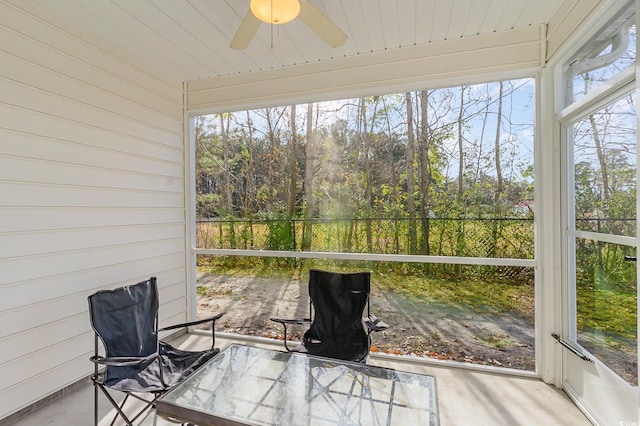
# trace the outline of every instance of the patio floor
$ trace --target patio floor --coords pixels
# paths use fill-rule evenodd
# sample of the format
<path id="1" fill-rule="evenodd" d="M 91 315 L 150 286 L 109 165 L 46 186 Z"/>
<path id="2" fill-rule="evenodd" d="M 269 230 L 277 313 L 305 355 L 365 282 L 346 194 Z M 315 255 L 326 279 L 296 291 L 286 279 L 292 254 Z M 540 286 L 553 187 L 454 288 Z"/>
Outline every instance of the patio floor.
<path id="1" fill-rule="evenodd" d="M 564 392 L 537 379 L 497 373 L 493 371 L 480 371 L 476 369 L 459 368 L 452 365 L 432 362 L 418 363 L 396 357 L 372 355 L 369 364 L 432 375 L 436 378 L 440 425 L 452 425 L 545 425 L 579 426 L 591 424 Z M 0 420 L 1 425 L 15 424 L 28 426 L 43 425 L 61 426 L 74 425 L 91 425 L 93 421 L 93 387 L 88 383 L 78 389 L 22 417 L 16 422 L 9 423 Z M 210 343 L 210 335 L 190 334 L 174 338 L 172 343 L 184 349 L 205 349 Z M 216 346 L 222 348 L 234 342 L 280 350 L 283 345 L 266 339 L 241 340 L 225 336 L 216 338 Z M 100 425 L 108 425 L 112 418 L 110 407 L 105 398 L 100 396 Z M 140 424 L 153 425 L 153 413 Z M 163 426 L 176 424 L 158 419 L 157 425 Z"/>

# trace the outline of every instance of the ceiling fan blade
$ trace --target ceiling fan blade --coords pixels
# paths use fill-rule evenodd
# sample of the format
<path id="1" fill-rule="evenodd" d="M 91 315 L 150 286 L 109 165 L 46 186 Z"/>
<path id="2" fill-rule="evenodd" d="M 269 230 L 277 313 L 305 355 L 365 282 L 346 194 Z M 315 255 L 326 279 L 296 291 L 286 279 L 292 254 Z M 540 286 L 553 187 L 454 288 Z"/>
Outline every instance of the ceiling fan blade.
<path id="1" fill-rule="evenodd" d="M 241 23 L 232 40 L 229 47 L 233 49 L 240 50 L 246 49 L 256 34 L 261 22 L 258 18 L 257 19 L 249 9 Z"/>
<path id="2" fill-rule="evenodd" d="M 348 37 L 344 32 L 316 7 L 306 0 L 300 0 L 300 5 L 301 7 L 299 17 L 303 22 L 315 32 L 332 47 L 338 47 L 342 45 L 347 41 Z"/>

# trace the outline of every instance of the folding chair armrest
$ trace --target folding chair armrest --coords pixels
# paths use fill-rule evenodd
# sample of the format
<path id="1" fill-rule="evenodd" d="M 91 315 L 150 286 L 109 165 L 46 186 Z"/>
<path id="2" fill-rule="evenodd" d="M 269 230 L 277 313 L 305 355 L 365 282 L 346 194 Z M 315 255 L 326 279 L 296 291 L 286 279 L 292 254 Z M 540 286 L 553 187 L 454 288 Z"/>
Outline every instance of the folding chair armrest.
<path id="1" fill-rule="evenodd" d="M 297 319 L 288 319 L 274 318 L 270 318 L 270 320 L 282 324 L 284 331 L 284 345 L 287 351 L 291 351 L 287 344 L 287 325 L 296 325 L 311 324 L 311 318 Z"/>
<path id="2" fill-rule="evenodd" d="M 308 324 L 312 323 L 310 318 L 300 319 L 288 319 L 274 318 L 270 318 L 271 321 L 277 322 L 283 324 L 295 324 L 299 325 Z"/>
<path id="3" fill-rule="evenodd" d="M 194 325 L 197 325 L 208 322 L 216 323 L 214 322 L 220 318 L 220 317 L 224 315 L 224 313 L 220 313 L 216 315 L 215 316 L 199 320 L 183 323 L 177 324 L 159 329 L 158 331 L 164 331 L 182 328 Z"/>
<path id="4" fill-rule="evenodd" d="M 211 322 L 212 343 L 211 348 L 214 349 L 215 345 L 215 321 L 225 314 L 223 313 L 216 314 L 217 315 L 203 319 L 184 323 L 174 325 L 162 328 L 157 331 L 164 331 L 176 329 L 183 328 L 194 325 L 197 325 L 209 322 Z"/>
<path id="5" fill-rule="evenodd" d="M 159 353 L 153 353 L 145 357 L 104 357 L 96 355 L 90 357 L 90 361 L 96 364 L 111 366 L 125 366 L 138 365 L 148 361 L 154 360 L 155 358 L 159 357 Z"/>
<path id="6" fill-rule="evenodd" d="M 363 318 L 364 323 L 370 332 L 374 332 L 386 330 L 389 326 L 385 323 L 381 321 L 374 315 L 370 315 L 368 316 Z"/>

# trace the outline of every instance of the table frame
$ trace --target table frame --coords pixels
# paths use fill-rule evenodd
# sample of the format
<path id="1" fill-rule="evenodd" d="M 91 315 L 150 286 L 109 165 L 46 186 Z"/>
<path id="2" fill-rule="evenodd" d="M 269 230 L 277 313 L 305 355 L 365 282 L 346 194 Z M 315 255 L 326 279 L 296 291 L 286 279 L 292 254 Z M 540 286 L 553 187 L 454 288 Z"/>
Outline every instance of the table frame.
<path id="1" fill-rule="evenodd" d="M 330 388 L 332 384 L 346 378 L 344 374 L 336 377 L 333 383 L 322 384 L 318 381 L 319 375 L 313 376 L 313 368 L 336 368 L 344 370 L 353 378 L 348 392 L 342 385 L 342 390 L 333 389 L 307 397 L 310 405 L 316 397 L 322 396 L 334 410 L 341 411 L 338 400 L 343 401 L 343 406 L 353 407 L 348 413 L 342 408 L 341 416 L 349 414 L 356 407 L 362 410 L 364 404 L 369 404 L 371 413 L 376 419 L 376 424 L 391 425 L 392 414 L 393 410 L 402 409 L 428 411 L 430 425 L 438 425 L 436 385 L 434 377 L 416 373 L 402 372 L 387 368 L 302 354 L 264 349 L 234 343 L 227 347 L 211 360 L 201 367 L 182 383 L 159 399 L 156 404 L 156 415 L 175 422 L 188 422 L 200 425 L 215 425 L 228 426 L 277 424 L 275 423 L 263 423 L 251 418 L 258 409 L 278 410 L 281 408 L 269 404 L 268 399 L 272 391 L 283 385 L 290 387 L 286 380 L 286 374 L 291 364 L 302 363 L 308 367 L 308 380 L 306 393 L 310 393 L 313 388 L 325 390 Z M 176 403 L 173 399 L 182 392 L 186 381 L 198 381 L 195 389 L 202 391 L 199 386 L 207 376 L 200 377 L 202 372 L 215 366 L 218 371 L 225 371 L 220 365 L 228 355 L 229 359 L 238 351 L 257 353 L 264 350 L 271 361 L 283 363 L 282 370 L 276 377 L 264 375 L 259 371 L 244 376 L 258 379 L 271 384 L 259 401 L 243 401 L 241 396 L 236 398 L 240 403 L 255 404 L 248 417 L 242 419 L 230 417 L 221 413 L 216 413 L 193 407 L 189 407 Z M 428 409 L 412 408 L 410 404 L 395 395 L 396 385 L 408 378 L 428 383 L 429 391 Z M 384 399 L 373 395 L 371 381 L 377 379 L 384 380 L 391 383 L 391 390 L 384 393 L 389 397 Z M 384 405 L 388 405 L 387 422 L 380 422 L 377 418 L 374 403 L 378 409 Z M 203 392 L 209 392 L 215 399 L 215 389 L 207 389 Z"/>

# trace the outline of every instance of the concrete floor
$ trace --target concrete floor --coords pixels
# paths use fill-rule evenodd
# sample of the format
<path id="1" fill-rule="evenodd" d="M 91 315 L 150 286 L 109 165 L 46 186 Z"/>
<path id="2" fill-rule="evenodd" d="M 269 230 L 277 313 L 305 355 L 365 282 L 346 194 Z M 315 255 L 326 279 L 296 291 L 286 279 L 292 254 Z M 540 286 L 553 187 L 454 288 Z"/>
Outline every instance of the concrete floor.
<path id="1" fill-rule="evenodd" d="M 587 426 L 591 424 L 564 392 L 537 379 L 455 367 L 447 365 L 406 362 L 398 358 L 372 356 L 369 364 L 432 375 L 436 378 L 440 425 L 444 426 L 471 425 L 503 425 L 507 426 L 524 425 L 528 426 L 537 425 Z M 42 425 L 65 426 L 78 426 L 93 424 L 93 387 L 87 384 L 12 423 L 13 425 L 36 426 Z M 179 336 L 171 342 L 185 349 L 198 350 L 210 346 L 210 337 L 192 334 Z M 100 425 L 109 425 L 112 419 L 111 408 L 105 398 L 100 396 Z M 242 341 L 241 343 L 275 349 L 282 349 L 281 345 L 265 341 Z M 234 341 L 230 339 L 217 338 L 216 346 L 222 348 Z M 152 412 L 139 424 L 152 425 L 155 417 Z M 157 425 L 161 426 L 176 425 L 158 418 Z M 0 425 L 9 425 L 5 422 L 0 421 Z"/>

